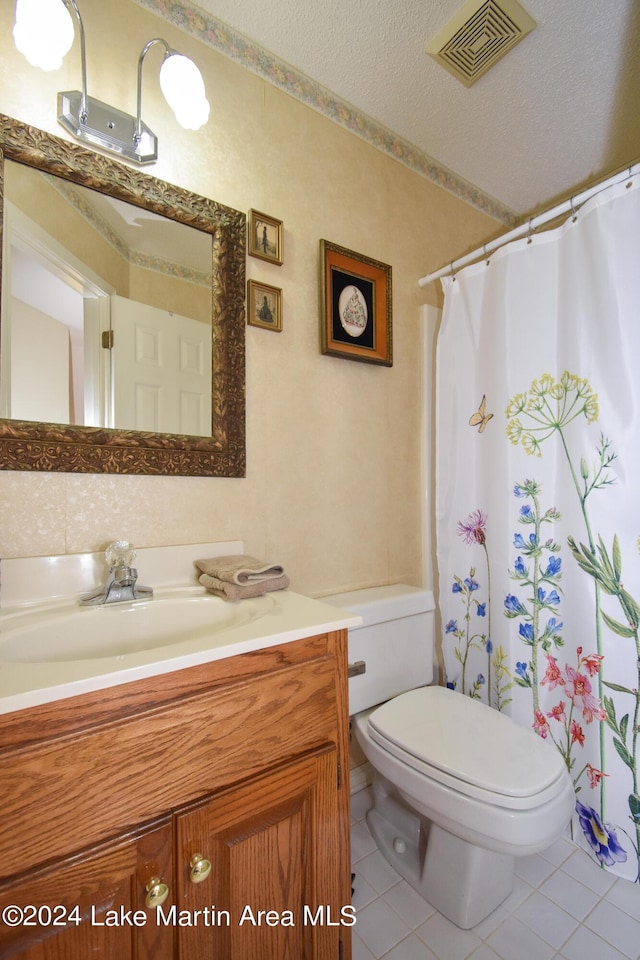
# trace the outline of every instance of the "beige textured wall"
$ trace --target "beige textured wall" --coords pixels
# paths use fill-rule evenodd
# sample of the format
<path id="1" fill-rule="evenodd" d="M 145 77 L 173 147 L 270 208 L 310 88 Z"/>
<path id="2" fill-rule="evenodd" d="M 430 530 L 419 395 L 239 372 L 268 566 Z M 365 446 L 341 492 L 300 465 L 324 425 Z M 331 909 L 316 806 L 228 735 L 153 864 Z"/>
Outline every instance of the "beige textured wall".
<path id="1" fill-rule="evenodd" d="M 91 224 L 66 201 L 44 176 L 30 168 L 12 161 L 7 161 L 5 165 L 5 194 L 17 208 L 51 236 L 64 239 L 66 249 L 113 287 L 122 296 L 129 296 L 129 263 L 94 228 Z"/>
<path id="2" fill-rule="evenodd" d="M 0 557 L 99 550 L 115 537 L 128 537 L 139 546 L 234 538 L 244 539 L 250 552 L 284 563 L 297 590 L 315 595 L 399 580 L 419 584 L 422 576 L 420 442 L 422 391 L 419 304 L 436 300 L 437 290 L 420 291 L 416 278 L 496 234 L 500 225 L 243 68 L 126 0 L 83 0 L 81 7 L 87 33 L 89 94 L 134 113 L 136 56 L 147 39 L 159 35 L 195 59 L 203 69 L 212 111 L 208 126 L 198 133 L 180 130 L 162 99 L 151 62 L 145 65 L 143 116 L 160 138 L 160 158 L 152 174 L 245 211 L 252 207 L 284 220 L 284 266 L 280 267 L 248 257 L 248 276 L 283 288 L 284 332 L 247 328 L 248 476 L 244 479 L 136 477 L 0 473 Z M 321 237 L 393 265 L 394 366 L 390 369 L 321 356 L 318 312 L 319 242 Z M 77 41 L 59 72 L 47 75 L 28 65 L 12 46 L 13 3 L 0 4 L 0 35 L 4 38 L 0 72 L 0 111 L 63 136 L 55 117 L 56 91 L 79 87 L 79 58 Z"/>
<path id="3" fill-rule="evenodd" d="M 211 325 L 212 305 L 211 284 L 202 284 L 163 274 L 156 269 L 148 269 L 131 264 L 129 268 L 129 295 L 130 299 L 164 310 L 170 310 L 203 323 Z"/>

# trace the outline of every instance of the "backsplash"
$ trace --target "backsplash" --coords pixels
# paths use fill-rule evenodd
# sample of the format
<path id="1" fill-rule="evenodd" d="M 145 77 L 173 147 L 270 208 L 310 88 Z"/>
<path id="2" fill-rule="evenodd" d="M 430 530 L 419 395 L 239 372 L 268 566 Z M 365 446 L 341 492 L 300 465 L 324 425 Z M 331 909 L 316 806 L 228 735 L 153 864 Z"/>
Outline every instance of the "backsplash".
<path id="1" fill-rule="evenodd" d="M 108 572 L 104 552 L 61 555 L 57 556 L 16 558 L 3 561 L 1 603 L 4 610 L 15 606 L 78 595 L 99 587 L 106 579 Z M 197 581 L 193 565 L 195 559 L 244 553 L 243 541 L 221 541 L 216 542 L 169 546 L 140 548 L 136 552 L 134 563 L 138 571 L 140 582 L 157 589 L 195 585 Z"/>

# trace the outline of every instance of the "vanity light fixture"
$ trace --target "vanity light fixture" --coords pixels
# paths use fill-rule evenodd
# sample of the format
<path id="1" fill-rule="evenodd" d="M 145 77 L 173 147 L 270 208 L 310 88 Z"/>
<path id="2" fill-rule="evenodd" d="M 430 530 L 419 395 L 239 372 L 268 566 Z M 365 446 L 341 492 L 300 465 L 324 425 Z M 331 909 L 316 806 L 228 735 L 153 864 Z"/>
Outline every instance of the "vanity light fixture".
<path id="1" fill-rule="evenodd" d="M 162 92 L 181 126 L 186 129 L 196 130 L 206 123 L 210 110 L 201 73 L 193 61 L 172 48 L 161 38 L 150 39 L 142 49 L 138 61 L 137 92 L 137 116 L 133 117 L 88 95 L 87 89 L 85 35 L 84 26 L 76 0 L 16 0 L 16 21 L 13 32 L 17 48 L 31 64 L 47 71 L 58 69 L 72 44 L 74 33 L 71 12 L 75 15 L 79 28 L 81 50 L 82 90 L 58 93 L 58 120 L 75 138 L 141 164 L 153 162 L 158 158 L 158 138 L 141 119 L 142 64 L 149 49 L 157 43 L 164 47 L 164 55 L 160 70 L 160 84 Z"/>

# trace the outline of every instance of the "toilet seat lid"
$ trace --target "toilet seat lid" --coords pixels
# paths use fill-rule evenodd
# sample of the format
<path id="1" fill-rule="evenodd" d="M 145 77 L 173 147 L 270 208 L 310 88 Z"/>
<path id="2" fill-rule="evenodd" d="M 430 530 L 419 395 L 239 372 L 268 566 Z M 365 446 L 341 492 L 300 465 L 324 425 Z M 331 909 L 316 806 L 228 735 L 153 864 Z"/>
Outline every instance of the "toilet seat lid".
<path id="1" fill-rule="evenodd" d="M 459 781 L 505 797 L 522 798 L 535 796 L 566 774 L 566 768 L 560 754 L 530 729 L 520 726 L 508 717 L 478 701 L 442 687 L 432 686 L 409 691 L 376 708 L 368 718 L 369 734 L 388 751 L 411 765 L 424 764 L 431 768 L 436 779 L 439 771 Z"/>

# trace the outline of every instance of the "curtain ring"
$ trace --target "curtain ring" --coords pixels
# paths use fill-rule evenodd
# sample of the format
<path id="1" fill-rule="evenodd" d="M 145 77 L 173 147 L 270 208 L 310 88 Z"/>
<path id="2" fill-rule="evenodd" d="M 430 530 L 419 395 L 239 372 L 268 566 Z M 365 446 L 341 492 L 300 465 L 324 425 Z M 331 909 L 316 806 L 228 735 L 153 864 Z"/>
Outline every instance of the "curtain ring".
<path id="1" fill-rule="evenodd" d="M 576 222 L 577 218 L 577 213 L 574 207 L 574 199 L 572 196 L 570 199 L 570 205 L 572 216 L 572 221 L 570 222 Z"/>
<path id="2" fill-rule="evenodd" d="M 530 218 L 529 223 L 527 237 L 527 244 L 531 244 L 532 240 L 532 235 L 533 231 L 532 222 L 533 218 Z"/>
<path id="3" fill-rule="evenodd" d="M 490 266 L 490 262 L 489 255 L 488 257 L 486 246 L 487 248 L 486 242 L 483 246 L 483 252 L 486 259 L 486 266 Z"/>
<path id="4" fill-rule="evenodd" d="M 452 261 L 450 265 L 450 274 L 452 279 L 452 283 L 456 281 L 456 276 L 454 270 L 454 262 Z"/>

